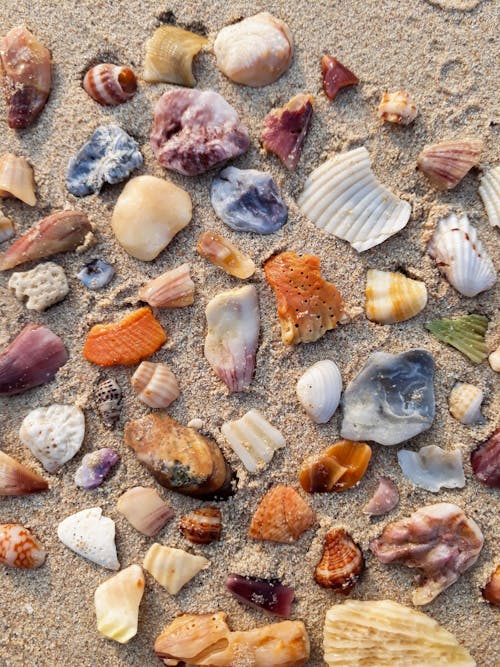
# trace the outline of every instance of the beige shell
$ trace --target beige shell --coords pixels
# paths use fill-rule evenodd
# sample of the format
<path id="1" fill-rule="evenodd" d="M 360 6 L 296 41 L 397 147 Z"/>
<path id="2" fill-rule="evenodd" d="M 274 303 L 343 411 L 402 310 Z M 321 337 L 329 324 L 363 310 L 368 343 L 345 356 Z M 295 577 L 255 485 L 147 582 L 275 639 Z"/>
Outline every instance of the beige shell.
<path id="1" fill-rule="evenodd" d="M 203 257 L 222 269 L 228 274 L 241 279 L 246 279 L 253 275 L 256 269 L 254 262 L 249 256 L 242 252 L 232 243 L 222 236 L 210 231 L 206 231 L 200 235 L 196 248 L 197 252 Z"/>
<path id="2" fill-rule="evenodd" d="M 201 36 L 174 26 L 162 26 L 157 28 L 146 44 L 146 54 L 143 75 L 144 80 L 148 82 L 167 82 L 192 87 L 197 84 L 192 72 L 192 62 L 195 55 L 208 43 L 207 39 Z"/>
<path id="3" fill-rule="evenodd" d="M 195 286 L 190 275 L 190 265 L 185 263 L 162 274 L 141 287 L 138 293 L 139 299 L 146 302 L 153 307 L 184 307 L 192 304 L 194 300 L 194 296 Z"/>
<path id="4" fill-rule="evenodd" d="M 139 606 L 144 592 L 145 582 L 143 571 L 139 565 L 134 564 L 124 569 L 101 584 L 96 590 L 94 596 L 95 609 L 97 622 L 97 629 L 102 636 L 120 643 L 126 643 L 137 634 Z"/>
<path id="5" fill-rule="evenodd" d="M 2 211 L 0 211 L 0 244 L 10 239 L 14 236 L 14 226 L 11 220 L 4 215 Z"/>
<path id="6" fill-rule="evenodd" d="M 215 507 L 201 507 L 190 512 L 182 516 L 179 528 L 185 538 L 194 544 L 207 544 L 220 539 L 222 527 L 222 522 L 221 511 Z"/>
<path id="7" fill-rule="evenodd" d="M 399 91 L 391 93 L 387 92 L 383 94 L 378 109 L 378 115 L 382 120 L 397 124 L 406 125 L 410 124 L 417 117 L 417 108 L 415 103 L 412 99 L 407 91 Z"/>
<path id="8" fill-rule="evenodd" d="M 165 546 L 155 543 L 149 549 L 144 559 L 143 566 L 156 580 L 159 584 L 166 588 L 170 595 L 176 595 L 186 583 L 187 583 L 203 569 L 209 567 L 210 563 L 206 558 L 194 555 L 182 550 Z"/>
<path id="9" fill-rule="evenodd" d="M 407 320 L 417 315 L 427 304 L 427 289 L 423 282 L 408 278 L 400 273 L 381 271 L 372 269 L 367 271 L 366 296 L 366 315 L 369 320 L 383 324 L 389 324 Z"/>
<path id="10" fill-rule="evenodd" d="M 0 450 L 0 496 L 14 496 L 23 495 L 40 492 L 48 489 L 48 483 L 40 476 L 5 453 Z"/>
<path id="11" fill-rule="evenodd" d="M 490 224 L 495 227 L 500 227 L 500 165 L 483 174 L 480 180 L 480 186 L 478 190 L 484 205 Z"/>
<path id="12" fill-rule="evenodd" d="M 0 159 L 0 198 L 13 197 L 18 199 L 31 206 L 36 205 L 35 184 L 33 170 L 25 158 L 17 156 L 11 153 L 5 153 Z"/>
<path id="13" fill-rule="evenodd" d="M 482 141 L 478 139 L 463 139 L 446 141 L 431 145 L 426 145 L 418 157 L 417 162 L 418 167 L 427 177 L 433 186 L 438 190 L 452 189 L 459 183 L 472 167 L 478 164 L 483 145 Z"/>
<path id="14" fill-rule="evenodd" d="M 455 419 L 463 424 L 472 424 L 484 420 L 480 410 L 483 399 L 483 391 L 478 387 L 471 384 L 458 382 L 454 385 L 449 397 L 449 408 L 451 413 Z"/>
<path id="15" fill-rule="evenodd" d="M 163 500 L 155 489 L 143 487 L 133 487 L 120 496 L 118 500 L 117 507 L 118 511 L 123 515 L 136 530 L 150 537 L 156 535 L 164 526 L 167 522 L 173 518 L 174 513 L 170 506 Z"/>
<path id="16" fill-rule="evenodd" d="M 52 262 L 47 262 L 38 265 L 30 271 L 13 273 L 8 283 L 8 287 L 13 290 L 17 299 L 22 300 L 26 299 L 26 306 L 28 309 L 35 310 L 42 312 L 50 306 L 59 302 L 68 294 L 69 288 L 65 273 L 63 268 Z"/>
<path id="17" fill-rule="evenodd" d="M 133 375 L 131 380 L 132 386 L 137 393 L 139 399 L 151 408 L 166 408 L 179 397 L 180 392 L 177 380 L 174 374 L 166 364 L 143 361 L 139 366 Z"/>
<path id="18" fill-rule="evenodd" d="M 492 370 L 498 373 L 500 372 L 500 346 L 498 346 L 498 348 L 489 355 L 488 360 Z"/>

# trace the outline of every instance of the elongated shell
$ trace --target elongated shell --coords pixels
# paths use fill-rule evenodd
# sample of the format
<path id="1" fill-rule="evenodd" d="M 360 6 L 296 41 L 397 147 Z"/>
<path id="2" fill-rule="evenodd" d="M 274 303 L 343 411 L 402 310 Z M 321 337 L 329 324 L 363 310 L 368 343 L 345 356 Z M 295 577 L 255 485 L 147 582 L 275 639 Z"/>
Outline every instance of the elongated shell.
<path id="1" fill-rule="evenodd" d="M 17 496 L 40 492 L 48 489 L 49 485 L 44 479 L 5 453 L 0 450 L 0 496 Z"/>
<path id="2" fill-rule="evenodd" d="M 480 186 L 478 191 L 483 202 L 490 224 L 495 227 L 500 227 L 500 166 L 498 166 L 483 175 L 480 180 Z"/>
<path id="3" fill-rule="evenodd" d="M 122 405 L 122 392 L 120 387 L 114 378 L 107 378 L 100 381 L 97 385 L 94 394 L 95 405 L 105 426 L 110 429 L 113 429 L 120 416 Z"/>
<path id="4" fill-rule="evenodd" d="M 371 269 L 367 272 L 366 295 L 366 315 L 368 319 L 383 324 L 389 324 L 407 320 L 417 315 L 427 305 L 427 291 L 425 283 L 408 278 L 402 274 Z"/>
<path id="5" fill-rule="evenodd" d="M 176 595 L 181 589 L 186 584 L 203 569 L 209 567 L 210 561 L 203 557 L 194 555 L 182 550 L 165 546 L 155 543 L 149 549 L 144 559 L 143 566 L 168 592 L 171 595 Z"/>
<path id="6" fill-rule="evenodd" d="M 184 307 L 192 304 L 194 300 L 195 285 L 190 276 L 190 266 L 187 262 L 177 267 L 162 274 L 156 278 L 150 281 L 140 288 L 138 295 L 141 300 L 146 301 L 151 307 Z"/>
<path id="7" fill-rule="evenodd" d="M 360 575 L 364 565 L 364 559 L 361 550 L 348 533 L 343 528 L 334 528 L 327 533 L 322 557 L 315 570 L 314 577 L 316 583 L 325 588 L 330 588 L 342 594 L 349 594 L 354 586 Z"/>
<path id="8" fill-rule="evenodd" d="M 449 488 L 464 488 L 465 480 L 462 461 L 462 456 L 460 450 L 446 451 L 435 445 L 429 445 L 421 448 L 418 452 L 403 449 L 398 452 L 398 461 L 404 476 L 417 486 L 432 492 L 438 492 L 442 487 Z"/>
<path id="9" fill-rule="evenodd" d="M 221 513 L 219 509 L 215 507 L 202 507 L 194 510 L 181 518 L 180 526 L 180 530 L 186 539 L 195 544 L 207 544 L 220 539 L 222 524 Z"/>
<path id="10" fill-rule="evenodd" d="M 378 116 L 384 121 L 404 125 L 410 124 L 417 117 L 417 108 L 415 103 L 411 98 L 407 91 L 399 91 L 391 93 L 384 93 L 378 108 Z"/>
<path id="11" fill-rule="evenodd" d="M 297 383 L 296 388 L 297 397 L 311 419 L 318 424 L 327 423 L 333 415 L 339 405 L 342 388 L 342 380 L 340 372 L 336 364 L 330 360 L 323 360 L 314 364 L 306 370 Z"/>
<path id="12" fill-rule="evenodd" d="M 148 362 L 144 361 L 139 366 L 133 375 L 131 381 L 133 388 L 137 393 L 139 399 L 151 408 L 166 408 L 175 400 L 179 397 L 180 392 L 177 380 L 174 374 L 166 364 Z"/>
<path id="13" fill-rule="evenodd" d="M 126 102 L 132 98 L 135 94 L 137 89 L 137 80 L 135 74 L 130 68 L 116 65 L 109 63 L 103 63 L 95 66 L 88 70 L 83 81 L 83 86 L 88 95 L 101 105 L 113 107 Z"/>
<path id="14" fill-rule="evenodd" d="M 480 410 L 483 399 L 483 393 L 481 389 L 475 385 L 464 383 L 456 383 L 451 392 L 449 398 L 449 408 L 452 415 L 459 421 L 464 424 L 471 424 L 484 420 Z"/>
<path id="15" fill-rule="evenodd" d="M 144 592 L 145 582 L 143 571 L 139 565 L 133 564 L 105 581 L 95 591 L 94 600 L 98 632 L 105 637 L 121 643 L 126 643 L 137 634 L 139 606 Z"/>
<path id="16" fill-rule="evenodd" d="M 433 186 L 438 190 L 445 190 L 454 188 L 472 168 L 478 164 L 483 145 L 480 139 L 464 139 L 447 141 L 431 145 L 426 145 L 418 157 L 417 162 L 418 167 L 427 177 Z"/>
<path id="17" fill-rule="evenodd" d="M 24 157 L 17 156 L 11 153 L 5 153 L 0 159 L 0 198 L 7 197 L 13 197 L 22 201 L 31 206 L 36 205 L 35 185 L 33 169 Z"/>
<path id="18" fill-rule="evenodd" d="M 339 238 L 346 240 L 360 253 L 381 243 L 405 227 L 411 214 L 411 207 L 409 203 L 398 198 L 377 180 L 371 169 L 369 153 L 363 146 L 329 159 L 311 173 L 304 185 L 304 189 L 298 200 L 298 204 L 303 213 L 319 228 Z"/>
<path id="19" fill-rule="evenodd" d="M 174 513 L 171 507 L 163 500 L 155 489 L 142 487 L 133 487 L 120 496 L 118 500 L 117 507 L 118 511 L 125 517 L 134 528 L 145 535 L 151 537 L 157 534 L 173 517 Z"/>
<path id="20" fill-rule="evenodd" d="M 474 363 L 480 363 L 486 359 L 487 355 L 487 349 L 485 337 L 489 322 L 488 318 L 483 315 L 472 314 L 451 318 L 444 318 L 432 320 L 424 325 L 437 339 L 448 344 L 460 351 Z"/>
<path id="21" fill-rule="evenodd" d="M 146 44 L 146 54 L 143 75 L 144 80 L 148 82 L 167 82 L 192 87 L 197 84 L 192 72 L 192 64 L 194 56 L 208 43 L 207 39 L 201 36 L 174 26 L 167 26 L 158 27 Z"/>
<path id="22" fill-rule="evenodd" d="M 46 556 L 46 552 L 39 541 L 32 534 L 28 529 L 21 525 L 17 524 L 0 524 L 0 563 L 12 567 L 23 569 L 31 569 L 40 567 L 45 562 Z"/>
<path id="23" fill-rule="evenodd" d="M 57 532 L 59 538 L 64 545 L 79 555 L 105 568 L 113 570 L 119 570 L 120 566 L 117 556 L 115 541 L 115 524 L 113 520 L 103 515 L 101 507 L 94 507 L 81 511 L 69 516 L 58 525 Z"/>
<path id="24" fill-rule="evenodd" d="M 228 274 L 241 279 L 249 278 L 255 272 L 256 267 L 252 259 L 246 254 L 242 252 L 232 243 L 220 235 L 213 232 L 207 231 L 200 235 L 196 248 L 197 252 L 203 257 L 222 269 Z"/>

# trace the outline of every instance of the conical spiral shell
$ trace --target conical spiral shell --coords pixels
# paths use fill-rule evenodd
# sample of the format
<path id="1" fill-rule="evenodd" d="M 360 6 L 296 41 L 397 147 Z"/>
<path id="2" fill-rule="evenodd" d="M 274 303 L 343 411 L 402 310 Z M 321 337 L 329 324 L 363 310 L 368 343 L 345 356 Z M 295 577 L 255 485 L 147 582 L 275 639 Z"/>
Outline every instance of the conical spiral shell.
<path id="1" fill-rule="evenodd" d="M 45 562 L 46 556 L 46 552 L 36 537 L 26 528 L 19 524 L 0 524 L 0 564 L 22 569 L 31 569 L 40 567 Z"/>
<path id="2" fill-rule="evenodd" d="M 489 221 L 492 226 L 500 227 L 500 166 L 497 167 L 487 172 L 481 177 L 480 182 L 479 192 L 488 216 Z"/>
<path id="3" fill-rule="evenodd" d="M 366 317 L 372 321 L 382 324 L 389 324 L 407 320 L 415 316 L 427 305 L 427 289 L 423 282 L 408 278 L 402 274 L 369 269 L 367 273 L 366 294 Z"/>
<path id="4" fill-rule="evenodd" d="M 0 496 L 16 496 L 40 492 L 48 489 L 48 483 L 41 477 L 33 471 L 29 469 L 5 453 L 0 450 Z"/>
<path id="5" fill-rule="evenodd" d="M 87 71 L 83 81 L 83 86 L 88 95 L 101 105 L 113 107 L 126 102 L 132 98 L 135 94 L 137 89 L 137 80 L 135 74 L 130 68 L 116 65 L 109 63 L 103 63 L 93 67 Z"/>
<path id="6" fill-rule="evenodd" d="M 157 28 L 146 44 L 146 53 L 143 76 L 144 80 L 148 82 L 167 82 L 192 87 L 197 84 L 192 72 L 192 62 L 194 57 L 209 40 L 201 36 L 174 26 L 162 26 Z"/>
<path id="7" fill-rule="evenodd" d="M 6 153 L 0 159 L 0 198 L 13 197 L 18 199 L 31 206 L 36 205 L 35 185 L 33 169 L 24 157 L 17 156 L 11 153 Z"/>
<path id="8" fill-rule="evenodd" d="M 176 377 L 167 365 L 162 363 L 142 362 L 133 375 L 131 381 L 133 388 L 138 393 L 138 398 L 151 408 L 166 408 L 175 400 L 179 397 L 180 391 Z"/>

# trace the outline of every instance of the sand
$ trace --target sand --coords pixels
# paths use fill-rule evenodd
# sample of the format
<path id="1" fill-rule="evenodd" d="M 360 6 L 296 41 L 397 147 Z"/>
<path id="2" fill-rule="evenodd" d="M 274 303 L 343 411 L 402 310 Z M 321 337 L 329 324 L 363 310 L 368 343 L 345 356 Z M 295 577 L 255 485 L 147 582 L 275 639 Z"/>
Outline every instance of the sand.
<path id="1" fill-rule="evenodd" d="M 391 598 L 409 606 L 415 577 L 407 568 L 381 565 L 369 552 L 368 543 L 388 521 L 405 516 L 422 505 L 442 501 L 456 502 L 480 524 L 486 543 L 475 566 L 424 610 L 459 638 L 482 667 L 498 665 L 499 643 L 494 609 L 481 598 L 480 589 L 498 562 L 498 494 L 474 480 L 468 453 L 499 425 L 498 377 L 486 362 L 478 366 L 428 335 L 423 324 L 434 317 L 480 311 L 492 319 L 487 340 L 491 350 L 499 344 L 498 295 L 494 289 L 471 300 L 458 295 L 439 274 L 422 243 L 426 223 L 451 208 L 466 211 L 500 270 L 499 231 L 490 227 L 477 192 L 478 172 L 473 170 L 454 191 L 437 194 L 416 170 L 416 157 L 425 143 L 469 134 L 484 139 L 483 168 L 498 164 L 498 139 L 496 10 L 495 3 L 472 1 L 366 2 L 362 0 L 271 2 L 154 2 L 149 0 L 56 2 L 38 0 L 2 1 L 0 9 L 2 32 L 24 22 L 52 52 L 54 83 L 49 102 L 35 126 L 19 134 L 7 128 L 3 99 L 0 103 L 0 147 L 26 156 L 35 168 L 39 203 L 32 209 L 12 199 L 1 205 L 22 232 L 50 211 L 75 206 L 87 212 L 95 226 L 97 245 L 82 255 L 70 253 L 54 258 L 66 270 L 71 289 L 66 299 L 43 314 L 29 311 L 7 290 L 8 274 L 0 276 L 0 350 L 29 322 L 46 323 L 63 338 L 71 357 L 54 382 L 21 395 L 1 399 L 1 448 L 42 473 L 42 468 L 18 439 L 19 424 L 30 409 L 56 402 L 73 403 L 85 408 L 87 431 L 82 451 L 56 475 L 45 474 L 51 485 L 49 493 L 0 500 L 0 522 L 20 522 L 30 527 L 48 549 L 47 563 L 39 570 L 26 572 L 3 568 L 0 595 L 0 666 L 5 667 L 144 667 L 158 664 L 152 644 L 162 628 L 181 612 L 226 611 L 232 629 L 248 629 L 271 621 L 260 612 L 239 605 L 223 588 L 228 572 L 278 577 L 297 591 L 292 618 L 304 620 L 311 639 L 310 667 L 323 666 L 321 640 L 325 610 L 342 599 L 311 580 L 328 527 L 345 525 L 366 554 L 366 571 L 351 596 L 359 600 Z M 194 67 L 200 89 L 217 89 L 239 110 L 251 133 L 252 147 L 235 165 L 271 170 L 289 206 L 289 221 L 278 233 L 267 237 L 233 233 L 217 219 L 210 205 L 209 189 L 213 173 L 192 179 L 165 172 L 155 162 L 148 142 L 154 101 L 170 86 L 143 84 L 131 102 L 112 110 L 97 106 L 83 91 L 80 80 L 90 64 L 110 60 L 141 70 L 145 43 L 162 12 L 171 11 L 181 25 L 194 24 L 212 39 L 224 24 L 266 7 L 288 23 L 297 43 L 293 65 L 277 83 L 258 90 L 233 85 L 216 69 L 213 55 L 203 54 Z M 322 448 L 339 438 L 339 414 L 324 426 L 315 426 L 295 399 L 295 382 L 306 367 L 324 357 L 337 361 L 346 385 L 359 371 L 373 350 L 398 352 L 417 346 L 426 347 L 435 357 L 437 410 L 433 428 L 407 444 L 413 450 L 430 443 L 463 451 L 466 487 L 432 494 L 403 480 L 396 458 L 398 447 L 373 446 L 373 459 L 361 485 L 344 493 L 309 497 L 320 523 L 293 547 L 253 542 L 245 535 L 253 511 L 266 490 L 278 481 L 298 487 L 297 468 L 305 456 Z M 197 291 L 193 307 L 156 313 L 168 334 L 168 344 L 152 358 L 170 364 L 180 381 L 182 395 L 167 411 L 182 423 L 201 417 L 204 433 L 216 438 L 239 477 L 239 493 L 221 505 L 224 524 L 222 541 L 203 548 L 191 547 L 178 532 L 178 518 L 200 502 L 160 489 L 122 441 L 124 423 L 149 411 L 132 393 L 129 368 L 112 368 L 106 374 L 119 380 L 125 395 L 124 411 L 114 433 L 104 429 L 90 400 L 99 369 L 81 358 L 83 339 L 92 324 L 119 318 L 137 305 L 137 289 L 145 280 L 189 260 Z M 126 489 L 139 484 L 156 486 L 176 510 L 176 519 L 156 538 L 162 543 L 207 555 L 212 565 L 172 598 L 148 575 L 137 635 L 126 647 L 100 637 L 95 628 L 93 592 L 111 574 L 69 551 L 57 538 L 56 527 L 63 517 L 95 505 L 116 521 L 118 553 L 122 566 L 140 562 L 153 540 L 139 535 L 116 510 L 117 499 Z M 117 244 L 110 229 L 111 212 L 123 185 L 105 188 L 100 195 L 77 200 L 66 191 L 64 179 L 67 162 L 98 124 L 116 122 L 138 139 L 146 161 L 141 172 L 168 178 L 190 191 L 194 205 L 193 220 L 151 264 L 130 258 Z M 282 249 L 315 253 L 321 258 L 324 275 L 335 283 L 350 307 L 363 307 L 366 268 L 399 269 L 426 282 L 430 299 L 425 311 L 409 322 L 383 327 L 361 317 L 312 344 L 288 348 L 281 341 L 274 296 L 263 278 L 262 261 Z M 359 256 L 346 242 L 325 236 L 301 215 L 294 201 L 307 174 L 330 154 L 361 145 L 368 147 L 376 174 L 392 191 L 411 202 L 414 211 L 407 228 L 383 244 Z M 253 279 L 260 297 L 262 324 L 255 378 L 248 393 L 229 396 L 204 359 L 205 305 L 217 292 L 240 284 L 194 253 L 196 239 L 204 228 L 223 233 L 260 265 Z M 301 91 L 315 95 L 315 115 L 298 169 L 289 174 L 274 156 L 264 156 L 259 143 L 260 122 L 268 110 Z M 260 475 L 248 475 L 220 435 L 220 424 L 245 412 L 255 406 L 286 436 L 287 444 Z M 72 478 L 84 454 L 103 446 L 115 446 L 123 457 L 113 476 L 94 492 L 76 489 Z M 447 397 L 456 379 L 478 384 L 485 392 L 483 426 L 461 426 L 447 411 Z M 382 91 L 408 88 L 416 99 L 420 115 L 408 129 L 382 124 L 375 115 Z M 344 91 L 332 105 L 322 93 L 318 62 L 323 52 L 332 52 L 360 77 L 360 86 Z M 381 473 L 393 477 L 401 491 L 401 505 L 388 516 L 370 521 L 361 512 Z M 101 292 L 89 292 L 75 276 L 85 262 L 98 256 L 114 264 L 117 278 Z"/>

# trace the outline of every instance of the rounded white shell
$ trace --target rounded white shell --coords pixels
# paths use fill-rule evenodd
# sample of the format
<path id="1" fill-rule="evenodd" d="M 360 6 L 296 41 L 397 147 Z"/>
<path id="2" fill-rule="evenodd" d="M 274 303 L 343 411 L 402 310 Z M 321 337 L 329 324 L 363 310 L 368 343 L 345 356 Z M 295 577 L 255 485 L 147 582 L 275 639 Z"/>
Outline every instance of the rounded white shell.
<path id="1" fill-rule="evenodd" d="M 491 366 L 492 370 L 496 372 L 500 372 L 500 345 L 496 350 L 491 353 L 488 358 L 490 366 Z"/>
<path id="2" fill-rule="evenodd" d="M 338 407 L 342 390 L 342 380 L 340 372 L 336 364 L 330 360 L 323 360 L 316 363 L 306 370 L 297 383 L 296 389 L 297 397 L 311 419 L 317 423 L 325 423 L 329 421 Z"/>
<path id="3" fill-rule="evenodd" d="M 452 415 L 459 421 L 464 424 L 472 424 L 483 419 L 480 409 L 483 399 L 483 394 L 482 390 L 474 385 L 465 383 L 456 383 L 451 392 L 449 398 L 449 408 Z"/>
<path id="4" fill-rule="evenodd" d="M 107 569 L 118 570 L 120 566 L 117 556 L 115 542 L 115 524 L 113 520 L 102 515 L 102 510 L 99 506 L 83 510 L 64 519 L 59 525 L 57 531 L 58 536 L 63 544 L 81 556 Z"/>
<path id="5" fill-rule="evenodd" d="M 500 165 L 487 172 L 481 177 L 479 190 L 478 190 L 486 210 L 489 221 L 492 226 L 500 227 Z"/>

